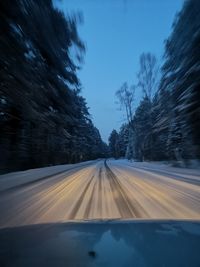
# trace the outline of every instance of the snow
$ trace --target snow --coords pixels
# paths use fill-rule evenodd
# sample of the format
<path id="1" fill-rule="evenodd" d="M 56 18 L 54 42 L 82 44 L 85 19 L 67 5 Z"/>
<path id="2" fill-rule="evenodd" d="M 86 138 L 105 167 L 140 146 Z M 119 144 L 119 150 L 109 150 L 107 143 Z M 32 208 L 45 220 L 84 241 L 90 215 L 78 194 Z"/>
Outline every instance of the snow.
<path id="1" fill-rule="evenodd" d="M 10 27 L 11 27 L 13 31 L 21 37 L 22 37 L 22 30 L 20 26 L 20 25 L 14 23 L 10 23 Z"/>
<path id="2" fill-rule="evenodd" d="M 85 162 L 77 164 L 54 166 L 6 174 L 0 176 L 1 199 L 0 212 L 0 227 L 8 227 L 40 223 L 51 223 L 60 221 L 73 220 L 144 219 L 182 219 L 200 220 L 200 176 L 189 170 L 185 174 L 182 169 L 175 171 L 163 164 L 156 164 L 132 162 L 131 163 L 125 160 L 110 160 L 106 161 L 102 160 Z M 171 236 L 176 234 L 176 229 L 163 226 L 161 230 L 160 234 Z"/>
<path id="3" fill-rule="evenodd" d="M 41 168 L 31 169 L 23 171 L 9 173 L 7 174 L 0 175 L 0 192 L 21 185 L 34 181 L 39 180 L 44 177 L 56 175 L 58 173 L 70 170 L 74 168 L 75 167 L 82 167 L 90 163 L 90 161 L 86 161 L 88 162 L 77 163 L 79 164 L 73 164 L 59 165 Z"/>
<path id="4" fill-rule="evenodd" d="M 58 80 L 61 80 L 69 89 L 71 85 L 66 79 L 65 79 L 59 75 L 56 76 L 60 79 Z M 67 70 L 67 69 L 66 68 L 66 70 Z"/>
<path id="5" fill-rule="evenodd" d="M 0 99 L 1 103 L 1 104 L 5 105 L 7 103 L 6 99 L 2 98 Z"/>
<path id="6" fill-rule="evenodd" d="M 25 57 L 29 60 L 32 60 L 36 57 L 33 51 L 32 50 L 28 50 L 30 51 L 24 53 Z"/>
<path id="7" fill-rule="evenodd" d="M 33 50 L 35 50 L 33 45 L 31 41 L 27 40 L 25 42 L 26 47 L 28 51 L 29 52 L 25 52 L 24 55 L 26 58 L 26 59 L 31 60 L 33 60 L 36 56 L 35 51 Z"/>
<path id="8" fill-rule="evenodd" d="M 166 161 L 152 162 L 138 162 L 130 161 L 126 159 L 121 159 L 123 160 L 117 160 L 116 163 L 119 162 L 119 164 L 124 163 L 131 166 L 139 168 L 143 168 L 148 170 L 160 170 L 167 173 L 170 173 L 182 175 L 185 177 L 192 177 L 199 178 L 200 180 L 200 162 L 197 160 L 192 160 L 191 163 L 192 168 L 186 168 L 172 167 L 170 162 Z"/>

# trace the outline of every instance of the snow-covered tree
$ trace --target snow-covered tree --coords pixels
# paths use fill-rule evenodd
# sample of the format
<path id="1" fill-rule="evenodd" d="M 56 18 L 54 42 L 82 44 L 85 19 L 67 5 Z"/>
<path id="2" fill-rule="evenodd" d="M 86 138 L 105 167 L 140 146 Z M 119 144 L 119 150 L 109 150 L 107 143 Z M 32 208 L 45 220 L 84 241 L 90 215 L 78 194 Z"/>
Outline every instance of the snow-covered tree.
<path id="1" fill-rule="evenodd" d="M 77 72 L 85 51 L 84 45 L 78 35 L 77 26 L 80 16 L 76 15 L 66 16 L 58 10 L 54 8 L 51 0 L 1 0 L 0 5 L 0 99 L 0 169 L 13 170 L 79 161 L 99 157 L 106 149 L 98 131 L 92 123 L 86 102 L 79 92 L 81 87 Z M 71 53 L 75 50 L 76 54 Z"/>

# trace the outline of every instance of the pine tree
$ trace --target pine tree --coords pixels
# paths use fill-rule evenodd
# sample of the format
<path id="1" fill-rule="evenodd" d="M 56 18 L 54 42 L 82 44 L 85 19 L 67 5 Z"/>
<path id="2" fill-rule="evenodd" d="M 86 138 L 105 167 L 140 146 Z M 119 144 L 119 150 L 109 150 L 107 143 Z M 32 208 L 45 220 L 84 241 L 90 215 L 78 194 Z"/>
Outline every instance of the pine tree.
<path id="1" fill-rule="evenodd" d="M 110 135 L 109 140 L 109 144 L 110 156 L 115 158 L 116 159 L 120 157 L 119 139 L 119 135 L 116 130 L 113 130 Z"/>

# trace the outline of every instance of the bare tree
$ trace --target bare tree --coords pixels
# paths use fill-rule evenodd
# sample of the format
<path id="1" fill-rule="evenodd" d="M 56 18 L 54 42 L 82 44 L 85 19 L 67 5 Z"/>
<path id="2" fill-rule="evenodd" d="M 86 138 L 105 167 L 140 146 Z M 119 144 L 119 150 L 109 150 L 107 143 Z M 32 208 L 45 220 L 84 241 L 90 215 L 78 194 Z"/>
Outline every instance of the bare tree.
<path id="1" fill-rule="evenodd" d="M 140 70 L 137 75 L 138 79 L 138 87 L 140 87 L 143 91 L 144 95 L 148 97 L 151 102 L 153 95 L 155 92 L 157 84 L 158 72 L 158 68 L 156 56 L 151 53 L 142 53 L 140 57 Z"/>
<path id="2" fill-rule="evenodd" d="M 133 85 L 129 87 L 127 83 L 128 82 L 125 82 L 116 93 L 116 97 L 118 98 L 120 106 L 121 109 L 125 109 L 127 122 L 128 126 L 128 132 L 129 130 L 128 139 L 128 143 L 126 151 L 126 157 L 129 159 L 133 158 L 134 151 L 133 136 L 134 129 L 133 124 L 133 111 L 134 113 L 133 106 L 135 98 L 135 86 Z"/>
<path id="3" fill-rule="evenodd" d="M 140 69 L 137 75 L 138 79 L 138 87 L 142 89 L 143 92 L 145 97 L 147 97 L 150 104 L 149 107 L 149 117 L 148 122 L 149 126 L 148 131 L 146 134 L 142 143 L 143 151 L 145 150 L 145 146 L 149 148 L 150 152 L 150 160 L 152 157 L 152 137 L 153 133 L 152 110 L 152 99 L 154 94 L 156 90 L 158 78 L 158 68 L 156 56 L 151 53 L 142 53 L 140 57 Z"/>
<path id="4" fill-rule="evenodd" d="M 116 97 L 118 98 L 120 106 L 121 109 L 125 109 L 126 114 L 126 118 L 129 125 L 130 124 L 132 120 L 133 116 L 133 107 L 135 92 L 135 86 L 130 86 L 129 88 L 127 82 L 125 82 L 120 88 L 116 93 Z"/>

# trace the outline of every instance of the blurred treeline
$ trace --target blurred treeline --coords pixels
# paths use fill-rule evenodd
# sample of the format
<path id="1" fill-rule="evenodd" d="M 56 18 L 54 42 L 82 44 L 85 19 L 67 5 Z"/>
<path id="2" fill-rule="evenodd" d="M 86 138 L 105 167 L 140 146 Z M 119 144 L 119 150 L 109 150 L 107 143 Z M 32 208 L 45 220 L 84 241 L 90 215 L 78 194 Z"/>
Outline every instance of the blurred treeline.
<path id="1" fill-rule="evenodd" d="M 0 0 L 0 7 L 0 167 L 1 171 L 16 170 L 44 166 L 54 164 L 71 163 L 103 157 L 107 151 L 106 144 L 102 142 L 99 132 L 92 123 L 85 100 L 80 94 L 81 85 L 77 76 L 77 70 L 80 66 L 85 50 L 84 44 L 80 39 L 77 32 L 77 25 L 81 20 L 80 14 L 65 17 L 61 12 L 53 7 L 51 0 Z"/>
<path id="2" fill-rule="evenodd" d="M 172 27 L 172 31 L 171 36 L 165 41 L 165 47 L 164 60 L 159 77 L 157 76 L 158 83 L 156 80 L 156 72 L 157 72 L 155 56 L 150 53 L 143 54 L 140 58 L 140 70 L 137 77 L 139 81 L 134 88 L 129 88 L 126 83 L 117 91 L 117 96 L 126 111 L 130 111 L 131 119 L 127 115 L 127 123 L 124 124 L 119 132 L 113 131 L 110 137 L 110 147 L 114 157 L 120 157 L 125 155 L 129 158 L 134 158 L 140 160 L 173 160 L 187 163 L 190 159 L 200 159 L 200 0 L 190 0 L 185 2 L 181 11 L 176 17 Z M 129 105 L 134 105 L 134 89 L 143 91 L 143 98 L 134 112 Z"/>

